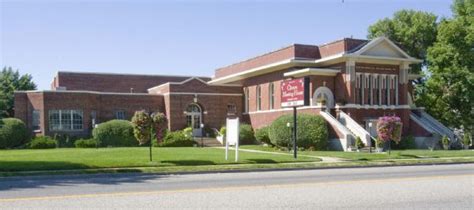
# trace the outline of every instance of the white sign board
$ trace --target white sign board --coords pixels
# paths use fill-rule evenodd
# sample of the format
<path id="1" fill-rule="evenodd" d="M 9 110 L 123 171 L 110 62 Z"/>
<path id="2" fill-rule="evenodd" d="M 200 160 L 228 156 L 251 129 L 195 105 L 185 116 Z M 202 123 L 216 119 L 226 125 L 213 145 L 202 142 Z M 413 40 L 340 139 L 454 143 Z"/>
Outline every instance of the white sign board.
<path id="1" fill-rule="evenodd" d="M 236 163 L 238 160 L 238 156 L 239 138 L 239 118 L 227 118 L 226 123 L 226 131 L 225 138 L 226 146 L 225 155 L 226 161 L 228 158 L 228 150 L 230 145 L 235 145 L 235 159 Z"/>

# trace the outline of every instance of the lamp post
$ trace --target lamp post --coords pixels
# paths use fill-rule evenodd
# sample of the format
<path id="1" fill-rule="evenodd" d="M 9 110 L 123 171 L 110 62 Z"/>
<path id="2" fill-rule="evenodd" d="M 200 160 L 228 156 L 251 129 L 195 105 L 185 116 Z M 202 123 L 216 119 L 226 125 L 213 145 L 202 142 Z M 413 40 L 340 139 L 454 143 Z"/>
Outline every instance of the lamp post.
<path id="1" fill-rule="evenodd" d="M 368 144 L 369 148 L 369 153 L 370 153 L 373 151 L 371 150 L 372 146 L 372 140 L 371 136 L 369 136 L 369 143 L 368 141 L 369 145 Z M 372 124 L 373 126 L 372 122 L 369 122 L 368 125 L 370 130 L 369 131 L 372 129 Z M 368 134 L 370 135 L 370 133 Z"/>
<path id="2" fill-rule="evenodd" d="M 203 149 L 203 139 L 204 125 L 203 123 L 200 124 L 201 132 L 201 146 Z"/>
<path id="3" fill-rule="evenodd" d="M 293 140 L 293 134 L 292 136 L 293 132 L 293 129 L 290 122 L 287 122 L 286 126 L 290 129 L 290 134 L 292 142 Z M 289 142 L 287 146 L 289 150 L 290 151 L 291 151 L 290 144 Z"/>

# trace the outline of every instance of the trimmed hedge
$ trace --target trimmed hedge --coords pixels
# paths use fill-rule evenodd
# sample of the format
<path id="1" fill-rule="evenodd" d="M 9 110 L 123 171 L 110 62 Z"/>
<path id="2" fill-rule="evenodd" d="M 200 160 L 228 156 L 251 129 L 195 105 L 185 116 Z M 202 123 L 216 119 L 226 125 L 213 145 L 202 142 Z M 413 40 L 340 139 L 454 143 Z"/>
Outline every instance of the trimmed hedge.
<path id="1" fill-rule="evenodd" d="M 327 149 L 328 139 L 328 127 L 326 122 L 321 116 L 305 114 L 298 114 L 297 119 L 297 137 L 298 135 L 297 144 L 298 147 L 309 148 L 311 147 L 317 150 L 323 150 Z M 292 138 L 291 129 L 286 126 L 289 121 L 292 125 L 293 119 L 293 115 L 283 115 L 275 120 L 271 125 L 269 129 L 269 137 L 272 144 L 281 147 L 286 147 L 292 144 L 291 141 Z"/>
<path id="2" fill-rule="evenodd" d="M 191 136 L 186 135 L 184 131 L 175 131 L 173 132 L 168 132 L 166 136 L 165 137 L 163 142 L 158 144 L 157 146 L 160 147 L 191 147 L 195 145 L 197 143 L 191 139 Z"/>
<path id="3" fill-rule="evenodd" d="M 46 136 L 40 136 L 35 138 L 28 144 L 28 148 L 33 149 L 50 149 L 55 148 L 58 146 L 58 142 L 54 139 L 50 137 Z"/>
<path id="4" fill-rule="evenodd" d="M 255 142 L 255 137 L 253 129 L 251 126 L 252 125 L 242 123 L 241 125 L 240 123 L 239 138 L 239 143 L 243 145 L 246 144 L 254 144 Z"/>
<path id="5" fill-rule="evenodd" d="M 24 122 L 23 123 L 20 119 L 12 118 L 3 118 L 5 119 L 0 119 L 0 149 L 10 148 L 14 148 L 15 147 L 20 146 L 26 143 L 30 140 L 29 136 L 28 131 Z"/>
<path id="6" fill-rule="evenodd" d="M 113 120 L 99 124 L 96 128 L 93 129 L 93 138 L 97 140 L 100 146 L 108 147 L 107 146 L 121 147 L 138 146 L 138 142 L 135 138 L 133 132 L 133 127 L 130 121 L 122 120 Z"/>
<path id="7" fill-rule="evenodd" d="M 250 144 L 254 144 L 256 140 L 255 137 L 255 135 L 253 129 L 249 124 L 242 123 L 240 124 L 239 135 L 239 144 L 241 145 Z M 226 127 L 224 126 L 220 128 L 220 133 L 225 136 L 226 134 Z"/>
<path id="8" fill-rule="evenodd" d="M 256 130 L 255 135 L 255 139 L 256 137 L 257 142 L 262 143 L 268 144 L 270 145 L 272 144 L 270 140 L 268 132 L 269 132 L 269 126 L 267 126 Z"/>
<path id="9" fill-rule="evenodd" d="M 79 139 L 74 142 L 75 147 L 78 148 L 96 148 L 97 146 L 97 140 L 93 139 Z"/>

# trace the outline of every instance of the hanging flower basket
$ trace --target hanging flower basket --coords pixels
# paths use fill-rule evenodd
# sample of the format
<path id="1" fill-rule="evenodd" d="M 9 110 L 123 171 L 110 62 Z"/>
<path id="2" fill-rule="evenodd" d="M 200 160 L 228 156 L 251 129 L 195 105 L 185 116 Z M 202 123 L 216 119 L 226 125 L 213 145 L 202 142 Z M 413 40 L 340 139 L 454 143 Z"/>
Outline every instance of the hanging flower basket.
<path id="1" fill-rule="evenodd" d="M 393 141 L 398 144 L 400 142 L 402 133 L 402 123 L 400 118 L 396 116 L 383 116 L 378 119 L 377 126 L 378 140 L 385 143 L 388 142 Z"/>

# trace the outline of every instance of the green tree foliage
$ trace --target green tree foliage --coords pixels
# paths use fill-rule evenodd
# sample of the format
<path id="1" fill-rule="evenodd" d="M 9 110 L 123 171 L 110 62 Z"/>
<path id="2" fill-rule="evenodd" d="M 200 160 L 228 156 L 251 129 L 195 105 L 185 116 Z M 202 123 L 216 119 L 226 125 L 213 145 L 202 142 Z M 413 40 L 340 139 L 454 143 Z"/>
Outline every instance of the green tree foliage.
<path id="1" fill-rule="evenodd" d="M 5 117 L 14 117 L 14 91 L 29 90 L 35 90 L 37 86 L 32 80 L 32 76 L 28 74 L 22 75 L 20 76 L 19 70 L 13 70 L 12 67 L 4 67 L 0 73 L 0 116 Z"/>
<path id="2" fill-rule="evenodd" d="M 456 0 L 453 5 L 453 18 L 444 20 L 439 25 L 438 30 L 437 39 L 433 46 L 429 48 L 427 56 L 430 74 L 425 85 L 418 87 L 416 101 L 417 105 L 425 106 L 428 113 L 441 120 L 441 122 L 451 127 L 465 129 L 470 131 L 474 129 L 474 1 L 470 0 Z"/>
<path id="3" fill-rule="evenodd" d="M 402 10 L 395 13 L 392 18 L 385 18 L 368 27 L 368 38 L 371 39 L 381 36 L 385 36 L 396 43 L 411 56 L 424 60 L 423 64 L 412 65 L 412 73 L 420 73 L 423 67 L 427 64 L 426 60 L 427 50 L 436 40 L 437 28 L 437 16 L 431 13 L 411 10 Z"/>
<path id="4" fill-rule="evenodd" d="M 136 111 L 133 117 L 132 118 L 133 132 L 135 137 L 141 146 L 142 144 L 148 143 L 151 139 L 152 132 L 153 120 L 149 114 L 144 111 Z"/>

